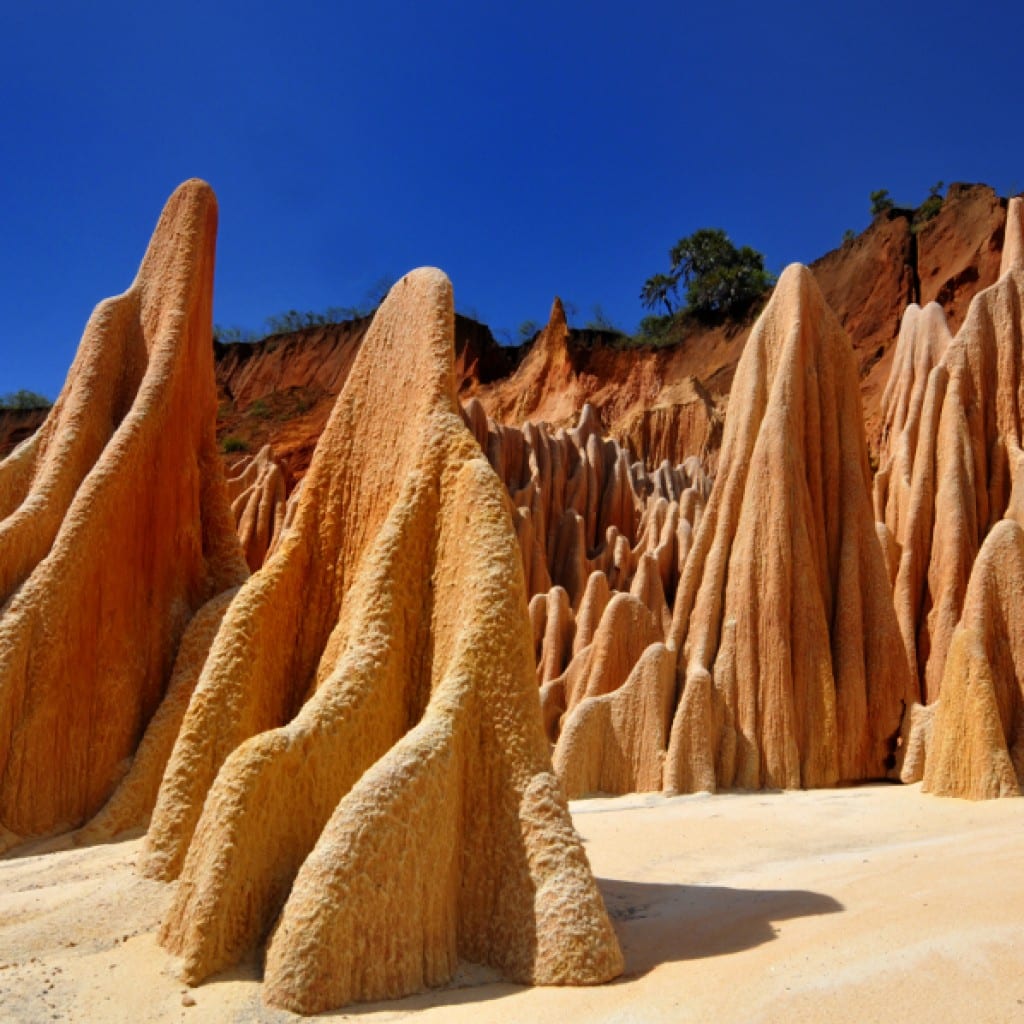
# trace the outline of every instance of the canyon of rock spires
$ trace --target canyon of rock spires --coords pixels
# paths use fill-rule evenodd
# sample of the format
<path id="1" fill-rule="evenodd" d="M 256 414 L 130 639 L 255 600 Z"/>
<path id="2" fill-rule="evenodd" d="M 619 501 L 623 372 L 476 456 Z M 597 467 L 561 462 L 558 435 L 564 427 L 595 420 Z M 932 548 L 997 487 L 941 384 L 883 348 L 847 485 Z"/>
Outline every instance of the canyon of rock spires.
<path id="1" fill-rule="evenodd" d="M 735 373 L 724 432 L 716 404 L 695 391 L 721 441 L 714 486 L 700 458 L 648 469 L 589 404 L 571 429 L 496 423 L 476 398 L 459 410 L 458 383 L 477 380 L 469 343 L 458 354 L 450 284 L 440 271 L 418 270 L 397 284 L 373 320 L 345 337 L 340 393 L 297 488 L 268 444 L 224 476 L 214 432 L 217 405 L 209 340 L 217 203 L 205 183 L 187 181 L 168 201 L 132 288 L 96 307 L 61 395 L 40 428 L 0 463 L 0 848 L 70 828 L 83 843 L 150 822 L 142 870 L 178 884 L 159 936 L 194 983 L 266 945 L 265 999 L 301 1013 L 403 994 L 450 979 L 460 958 L 494 966 L 513 981 L 594 984 L 619 974 L 623 959 L 562 794 L 825 786 L 900 774 L 936 794 L 980 798 L 1019 795 L 1024 787 L 1024 423 L 1024 202 L 1010 201 L 998 281 L 973 297 L 954 339 L 938 303 L 906 309 L 880 408 L 880 463 L 873 504 L 857 373 L 850 342 L 806 267 L 788 267 L 749 336 Z M 548 327 L 521 366 L 522 411 L 546 409 L 545 374 L 573 378 L 565 314 L 557 300 Z M 645 451 L 675 450 L 679 409 L 661 424 L 654 405 L 637 426 Z"/>
<path id="2" fill-rule="evenodd" d="M 512 980 L 537 983 L 595 983 L 621 972 L 622 956 L 551 766 L 540 720 L 522 566 L 504 491 L 460 417 L 454 391 L 452 289 L 440 271 L 420 270 L 398 282 L 372 322 L 302 484 L 292 523 L 267 563 L 243 587 L 226 612 L 181 723 L 147 835 L 146 874 L 180 881 L 160 933 L 160 941 L 180 958 L 182 977 L 195 983 L 267 941 L 264 997 L 274 1005 L 312 1013 L 355 1000 L 394 997 L 450 979 L 459 957 L 494 966 Z"/>
<path id="3" fill-rule="evenodd" d="M 511 496 L 530 596 L 530 612 L 545 728 L 555 745 L 553 763 L 570 797 L 593 791 L 620 792 L 659 789 L 669 712 L 661 708 L 674 690 L 671 662 L 663 646 L 671 621 L 670 604 L 711 484 L 696 458 L 674 467 L 666 462 L 650 473 L 617 442 L 603 437 L 597 411 L 585 405 L 577 426 L 567 431 L 527 422 L 522 429 L 490 422 L 478 402 L 469 402 L 465 418 Z M 650 665 L 657 662 L 663 683 L 653 699 L 648 691 Z M 661 651 L 644 654 L 653 643 Z"/>
<path id="4" fill-rule="evenodd" d="M 178 648 L 208 601 L 247 575 L 236 544 L 214 436 L 215 406 L 210 328 L 217 207 L 212 191 L 201 181 L 182 184 L 166 205 L 133 285 L 126 293 L 102 302 L 92 314 L 62 392 L 40 429 L 0 465 L 0 849 L 25 838 L 70 829 L 97 811 L 117 783 L 175 672 Z"/>
<path id="5" fill-rule="evenodd" d="M 959 332 L 920 386 L 921 423 L 909 476 L 905 461 L 899 472 L 902 491 L 894 490 L 892 474 L 876 491 L 876 503 L 896 522 L 895 539 L 901 550 L 895 597 L 908 653 L 916 662 L 923 707 L 914 707 L 903 780 L 925 779 L 925 789 L 947 795 L 992 796 L 1019 793 L 1022 761 L 1020 624 L 1015 609 L 1021 583 L 1018 524 L 1024 520 L 1021 395 L 1024 384 L 1024 203 L 1017 197 L 1009 204 L 1000 276 L 996 283 L 975 297 Z"/>

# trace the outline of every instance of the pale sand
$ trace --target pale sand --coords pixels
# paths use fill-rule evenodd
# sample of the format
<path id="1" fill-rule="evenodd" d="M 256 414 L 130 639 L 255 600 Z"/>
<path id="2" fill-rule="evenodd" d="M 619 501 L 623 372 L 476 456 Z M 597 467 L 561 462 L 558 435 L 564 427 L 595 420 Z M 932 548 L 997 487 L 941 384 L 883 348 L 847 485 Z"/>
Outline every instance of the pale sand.
<path id="1" fill-rule="evenodd" d="M 639 796 L 574 802 L 573 811 L 626 954 L 627 976 L 613 985 L 590 989 L 531 989 L 488 981 L 485 973 L 467 966 L 453 987 L 394 1002 L 347 1008 L 325 1019 L 503 1022 L 805 1022 L 1024 1022 L 1024 799 L 970 803 L 923 796 L 917 787 L 875 787 L 844 790 L 685 797 Z M 290 1022 L 301 1018 L 260 1006 L 255 961 L 190 991 L 173 978 L 170 960 L 154 941 L 154 931 L 171 889 L 132 874 L 139 841 L 0 860 L 0 1021 Z M 187 992 L 196 1005 L 181 1004 Z"/>

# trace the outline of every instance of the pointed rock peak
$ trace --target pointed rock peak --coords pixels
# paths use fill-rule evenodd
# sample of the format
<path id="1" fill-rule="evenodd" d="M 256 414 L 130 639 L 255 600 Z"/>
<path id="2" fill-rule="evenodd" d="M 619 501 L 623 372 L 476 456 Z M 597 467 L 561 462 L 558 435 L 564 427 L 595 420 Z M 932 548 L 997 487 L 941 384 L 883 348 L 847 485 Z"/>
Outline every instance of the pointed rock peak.
<path id="1" fill-rule="evenodd" d="M 557 295 L 553 301 L 547 326 L 548 330 L 556 329 L 567 330 L 567 320 L 565 310 L 562 301 Z"/>
<path id="2" fill-rule="evenodd" d="M 951 337 L 945 312 L 943 308 L 939 303 L 932 301 L 925 306 L 921 313 L 922 318 L 930 331 L 940 331 L 948 337 Z"/>
<path id="3" fill-rule="evenodd" d="M 148 834 L 145 871 L 156 878 L 181 876 L 158 940 L 179 957 L 182 976 L 197 981 L 233 963 L 267 941 L 263 995 L 269 1004 L 311 1014 L 352 1001 L 398 996 L 450 978 L 462 950 L 526 983 L 598 983 L 622 971 L 621 953 L 554 777 L 542 726 L 522 567 L 507 496 L 460 418 L 453 387 L 454 323 L 450 284 L 438 270 L 419 270 L 398 281 L 374 316 L 313 456 L 293 523 L 276 555 L 237 593 L 214 639 L 167 763 Z M 545 624 L 565 648 L 571 616 L 548 595 Z M 361 950 L 381 950 L 386 970 L 364 972 Z M 418 900 L 418 878 L 435 878 L 437 899 Z M 471 818 L 475 806 L 503 809 L 482 825 Z M 413 907 L 403 931 L 384 910 Z M 429 823 L 421 842 L 408 841 L 415 822 Z"/>
<path id="4" fill-rule="evenodd" d="M 841 349 L 852 354 L 850 342 L 826 300 L 812 272 L 802 264 L 792 263 L 783 271 L 770 299 L 754 326 L 737 367 L 733 388 L 734 396 L 750 388 L 760 390 L 759 378 L 771 382 L 782 364 L 795 358 L 797 363 L 818 362 L 823 352 Z M 786 374 L 791 374 L 796 367 L 792 364 Z M 728 419 L 725 434 L 730 434 Z M 723 441 L 723 453 L 728 445 Z"/>
<path id="5" fill-rule="evenodd" d="M 194 621 L 209 601 L 246 577 L 213 434 L 217 402 L 210 336 L 217 203 L 209 186 L 193 180 L 178 188 L 163 210 L 135 282 L 128 291 L 102 302 L 89 319 L 60 396 L 29 446 L 0 464 L 0 825 L 0 846 L 85 822 L 111 794 L 123 766 L 136 756 L 140 732 L 174 683 L 175 660 Z M 149 795 L 140 795 L 127 826 L 145 819 Z M 65 640 L 44 642 L 58 622 Z"/>
<path id="6" fill-rule="evenodd" d="M 182 286 L 192 272 L 196 259 L 206 257 L 212 265 L 214 241 L 217 227 L 217 201 L 213 189 L 204 181 L 194 177 L 179 185 L 171 195 L 164 207 L 143 258 L 135 283 L 148 294 L 150 290 L 160 292 Z M 201 252 L 208 247 L 209 253 Z"/>
<path id="7" fill-rule="evenodd" d="M 589 403 L 585 403 L 581 411 L 577 425 L 570 433 L 578 446 L 585 446 L 591 436 L 603 437 L 605 432 L 602 424 L 600 415 L 596 408 Z"/>
<path id="8" fill-rule="evenodd" d="M 831 310 L 826 301 L 815 277 L 808 267 L 800 263 L 792 263 L 785 268 L 777 283 L 765 311 L 775 307 L 795 311 L 827 309 L 831 315 Z"/>
<path id="9" fill-rule="evenodd" d="M 1024 198 L 1017 196 L 1010 199 L 1008 207 L 1002 255 L 1000 267 L 1000 278 L 1015 268 L 1024 270 Z"/>
<path id="10" fill-rule="evenodd" d="M 665 789 L 672 791 L 761 786 L 806 787 L 883 776 L 910 679 L 888 591 L 888 574 L 875 531 L 856 367 L 850 342 L 807 267 L 794 263 L 783 272 L 774 294 L 751 332 L 736 370 L 724 432 L 719 474 L 688 557 L 677 593 L 669 647 L 681 651 L 678 705 L 666 760 Z M 677 623 L 685 623 L 685 637 L 678 637 Z"/>

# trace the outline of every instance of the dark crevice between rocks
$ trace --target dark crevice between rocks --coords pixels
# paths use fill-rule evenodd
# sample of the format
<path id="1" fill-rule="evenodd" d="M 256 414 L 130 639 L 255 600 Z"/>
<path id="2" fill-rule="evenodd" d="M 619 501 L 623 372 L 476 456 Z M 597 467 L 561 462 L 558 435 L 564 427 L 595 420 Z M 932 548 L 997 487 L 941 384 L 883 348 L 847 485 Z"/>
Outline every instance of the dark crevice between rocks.
<path id="1" fill-rule="evenodd" d="M 921 299 L 921 284 L 919 272 L 918 254 L 919 252 L 917 232 L 912 230 L 909 237 L 907 264 L 911 272 L 910 291 L 908 302 L 920 305 Z"/>

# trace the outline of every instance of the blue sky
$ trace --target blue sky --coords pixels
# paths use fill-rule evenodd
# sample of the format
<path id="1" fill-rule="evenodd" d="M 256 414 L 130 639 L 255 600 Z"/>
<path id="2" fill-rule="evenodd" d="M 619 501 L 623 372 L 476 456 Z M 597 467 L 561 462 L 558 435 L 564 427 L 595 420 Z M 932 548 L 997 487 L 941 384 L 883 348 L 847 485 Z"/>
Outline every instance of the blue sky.
<path id="1" fill-rule="evenodd" d="M 701 226 L 718 226 L 765 253 L 770 269 L 816 258 L 868 223 L 868 192 L 886 186 L 901 203 L 917 204 L 936 180 L 986 181 L 1003 194 L 1024 189 L 1021 59 L 1024 7 L 1021 3 L 921 4 L 474 2 L 312 3 L 131 2 L 0 5 L 3 251 L 0 257 L 0 393 L 24 387 L 56 396 L 93 305 L 129 286 L 163 202 L 180 181 L 195 175 L 211 182 L 221 203 L 214 319 L 257 329 L 268 314 L 357 303 L 376 280 L 425 264 L 441 266 L 453 280 L 457 307 L 513 334 L 522 320 L 544 320 L 556 292 L 576 306 L 581 324 L 598 304 L 612 321 L 631 330 L 643 314 L 637 295 L 646 276 L 665 268 L 671 243 Z"/>

